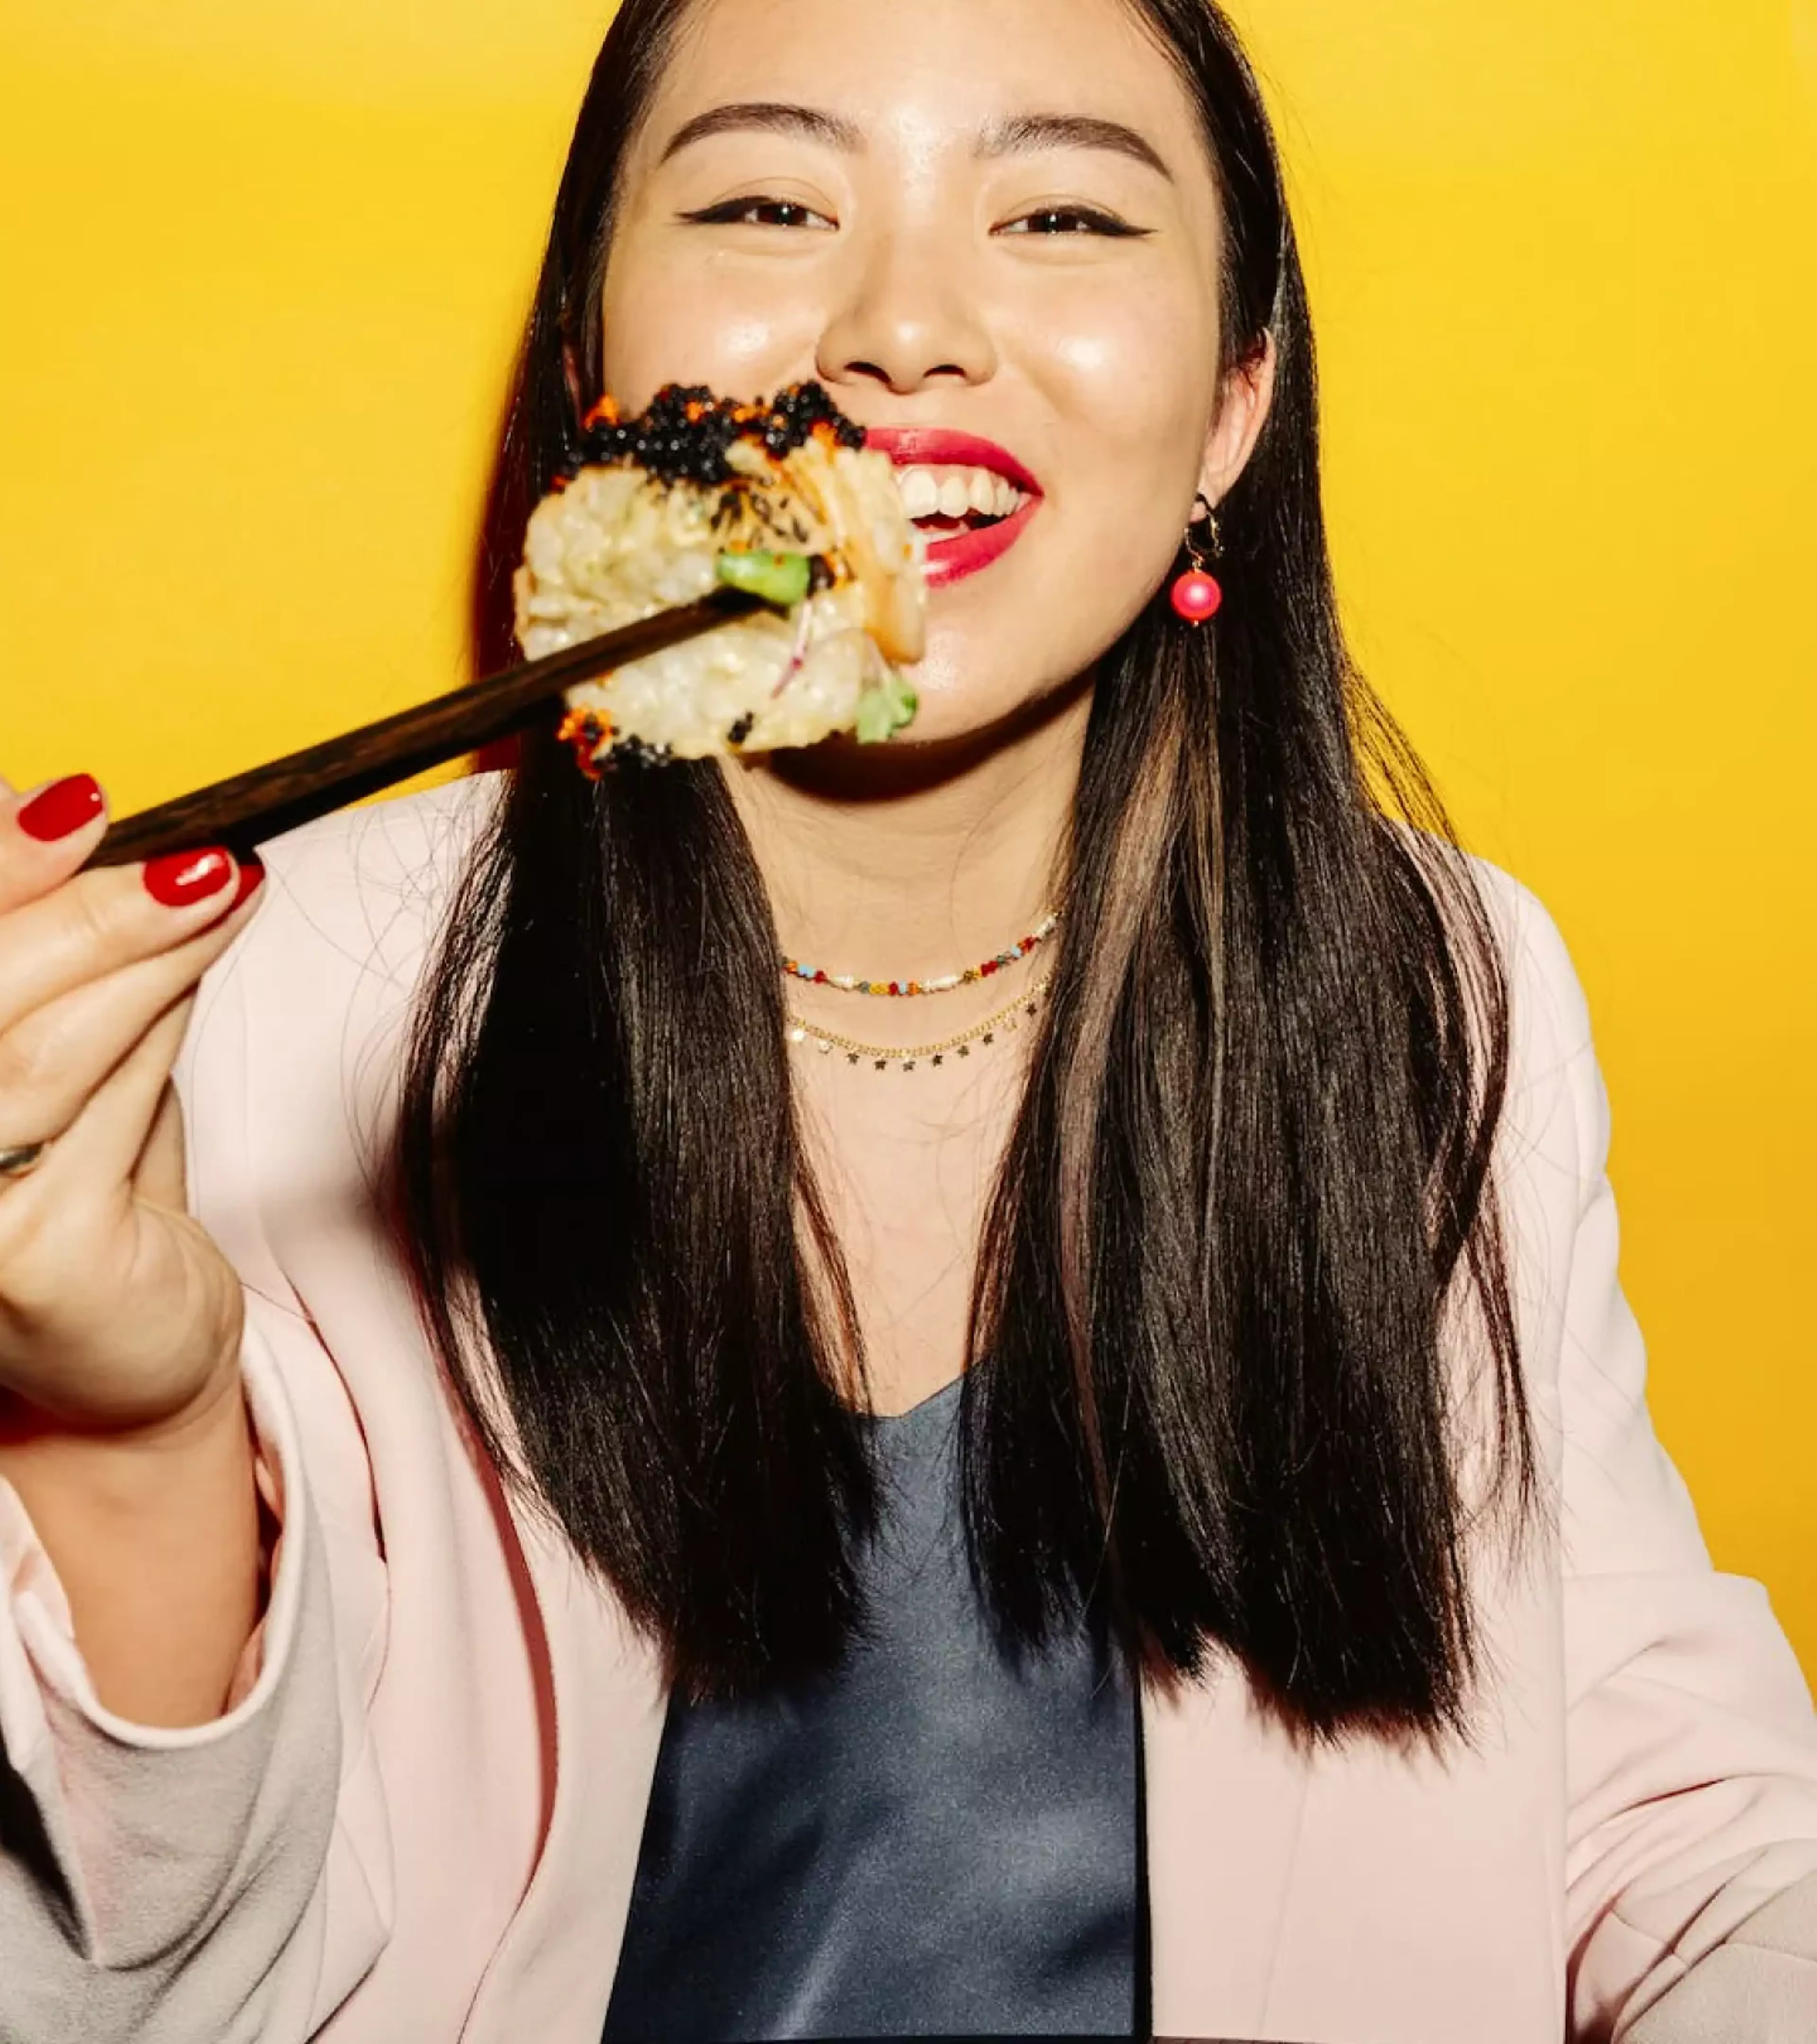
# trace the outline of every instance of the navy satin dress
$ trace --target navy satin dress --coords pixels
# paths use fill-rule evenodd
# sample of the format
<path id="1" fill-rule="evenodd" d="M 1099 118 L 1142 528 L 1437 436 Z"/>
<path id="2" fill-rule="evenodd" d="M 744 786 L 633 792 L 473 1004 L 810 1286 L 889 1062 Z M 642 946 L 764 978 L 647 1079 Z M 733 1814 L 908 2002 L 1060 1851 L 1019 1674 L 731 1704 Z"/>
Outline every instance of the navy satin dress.
<path id="1" fill-rule="evenodd" d="M 904 1416 L 872 1421 L 883 1484 L 882 1525 L 861 1563 L 872 1632 L 833 1674 L 729 1704 L 671 1705 L 662 1744 L 604 2044 L 835 2037 L 1134 2034 L 1137 2022 L 1139 1912 L 1138 1723 L 1133 1688 L 1119 1664 L 1081 1633 L 1039 1658 L 1012 1661 L 997 1646 L 971 1582 L 958 1511 L 955 1384 Z"/>

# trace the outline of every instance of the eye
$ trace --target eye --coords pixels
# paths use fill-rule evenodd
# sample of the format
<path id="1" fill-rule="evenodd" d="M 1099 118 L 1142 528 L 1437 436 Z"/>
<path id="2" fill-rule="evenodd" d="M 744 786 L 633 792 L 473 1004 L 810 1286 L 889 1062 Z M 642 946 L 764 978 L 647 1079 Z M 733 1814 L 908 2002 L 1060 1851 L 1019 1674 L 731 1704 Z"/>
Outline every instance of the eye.
<path id="1" fill-rule="evenodd" d="M 998 233 L 1048 236 L 1096 236 L 1112 238 L 1134 238 L 1146 235 L 1150 231 L 1133 225 L 1115 215 L 1093 208 L 1075 206 L 1055 206 L 1039 208 L 1005 224 L 997 230 Z"/>
<path id="2" fill-rule="evenodd" d="M 749 194 L 682 214 L 683 221 L 699 225 L 745 225 L 772 229 L 824 230 L 833 228 L 836 223 L 800 201 Z"/>

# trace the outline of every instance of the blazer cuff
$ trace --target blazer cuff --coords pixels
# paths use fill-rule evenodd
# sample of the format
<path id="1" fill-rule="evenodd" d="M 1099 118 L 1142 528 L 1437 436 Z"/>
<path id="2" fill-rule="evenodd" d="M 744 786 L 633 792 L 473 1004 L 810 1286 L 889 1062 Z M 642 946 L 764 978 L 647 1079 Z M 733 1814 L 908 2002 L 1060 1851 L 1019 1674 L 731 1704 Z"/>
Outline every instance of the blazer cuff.
<path id="1" fill-rule="evenodd" d="M 68 1599 L 56 1569 L 16 1489 L 0 1478 L 0 1588 L 4 1588 L 6 1610 L 0 1619 L 0 1743 L 17 1771 L 52 1741 L 54 1720 L 70 1714 L 121 1746 L 148 1752 L 182 1750 L 226 1739 L 261 1709 L 271 1694 L 297 1626 L 301 1595 L 301 1492 L 294 1427 L 272 1362 L 257 1334 L 249 1330 L 241 1351 L 242 1380 L 255 1443 L 255 1477 L 271 1538 L 264 1611 L 238 1658 L 221 1716 L 199 1726 L 176 1728 L 143 1727 L 110 1712 L 100 1700 L 76 1640 Z"/>
<path id="2" fill-rule="evenodd" d="M 180 1729 L 136 1725 L 102 1705 L 71 1631 L 67 1598 L 15 1496 L 6 1500 L 5 1602 L 0 1608 L 0 1810 L 8 1835 L 0 1863 L 0 2037 L 60 2044 L 182 2044 L 205 2036 L 226 2044 L 296 2044 L 303 2033 L 267 2021 L 279 2004 L 312 2004 L 324 1916 L 321 1893 L 337 1806 L 343 1742 L 333 1658 L 332 1600 L 292 1416 L 263 1336 L 250 1330 L 242 1360 L 246 1395 L 283 1529 L 259 1648 L 244 1662 L 244 1692 L 213 1722 Z"/>
<path id="3" fill-rule="evenodd" d="M 1623 2034 L 1622 2044 L 1805 2044 L 1817 2034 L 1817 1873 L 1814 1872 L 1762 1905 L 1700 1958 Z"/>

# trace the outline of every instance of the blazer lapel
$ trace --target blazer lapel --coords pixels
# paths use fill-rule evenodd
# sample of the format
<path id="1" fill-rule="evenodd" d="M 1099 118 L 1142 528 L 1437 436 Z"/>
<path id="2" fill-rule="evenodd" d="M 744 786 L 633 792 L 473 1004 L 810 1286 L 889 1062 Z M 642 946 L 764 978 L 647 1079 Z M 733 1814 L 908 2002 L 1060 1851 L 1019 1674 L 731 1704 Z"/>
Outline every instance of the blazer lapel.
<path id="1" fill-rule="evenodd" d="M 539 1865 L 510 1930 L 485 1977 L 463 2037 L 467 2044 L 597 2044 L 627 1920 L 643 1826 L 667 1706 L 667 1690 L 655 1654 L 553 1531 L 519 1520 L 524 1551 L 545 1627 L 547 1663 L 544 1675 L 553 1722 L 544 1726 L 552 1792 Z"/>
<path id="2" fill-rule="evenodd" d="M 1308 1788 L 1304 1764 L 1279 1728 L 1256 1708 L 1240 1669 L 1227 1661 L 1206 1681 L 1166 1698 L 1145 1690 L 1143 1712 L 1153 2026 L 1157 2036 L 1263 2036 L 1271 1978 Z"/>

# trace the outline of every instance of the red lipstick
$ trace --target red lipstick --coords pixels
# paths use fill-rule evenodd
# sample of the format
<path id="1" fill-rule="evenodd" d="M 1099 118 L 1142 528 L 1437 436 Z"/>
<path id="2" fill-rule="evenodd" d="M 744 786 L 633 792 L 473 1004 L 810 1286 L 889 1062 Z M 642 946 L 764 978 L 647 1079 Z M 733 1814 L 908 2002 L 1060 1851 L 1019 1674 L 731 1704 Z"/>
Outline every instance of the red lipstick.
<path id="1" fill-rule="evenodd" d="M 981 467 L 1003 476 L 1019 490 L 1032 496 L 1041 494 L 1037 480 L 1015 456 L 997 443 L 970 434 L 932 427 L 871 428 L 866 432 L 866 446 L 888 453 L 896 467 L 951 465 Z"/>
<path id="2" fill-rule="evenodd" d="M 974 530 L 957 532 L 928 542 L 925 578 L 931 590 L 945 586 L 981 571 L 1003 556 L 1022 535 L 1040 505 L 1042 494 L 1039 483 L 1025 466 L 1000 444 L 969 433 L 932 427 L 871 428 L 866 433 L 866 447 L 887 453 L 897 467 L 958 466 L 981 468 L 1001 476 L 1025 495 L 1027 501 L 1011 516 Z"/>

